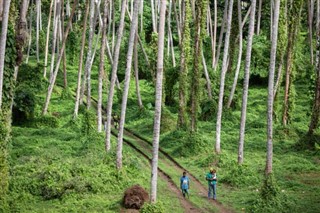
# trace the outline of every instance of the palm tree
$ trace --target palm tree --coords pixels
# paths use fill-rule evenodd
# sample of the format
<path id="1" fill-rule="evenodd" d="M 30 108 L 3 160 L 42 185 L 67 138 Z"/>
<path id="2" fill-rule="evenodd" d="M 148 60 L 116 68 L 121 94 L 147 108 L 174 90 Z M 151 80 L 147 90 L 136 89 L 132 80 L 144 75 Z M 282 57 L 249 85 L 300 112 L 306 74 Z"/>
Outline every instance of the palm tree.
<path id="1" fill-rule="evenodd" d="M 153 151 L 152 160 L 151 183 L 151 190 L 150 194 L 151 198 L 151 203 L 155 203 L 157 196 L 157 183 L 158 161 L 158 153 L 159 145 L 160 127 L 161 115 L 162 93 L 163 67 L 164 44 L 165 28 L 166 1 L 167 0 L 161 0 L 160 9 L 159 23 L 158 38 L 158 42 L 157 65 L 157 72 L 156 83 L 155 106 L 154 120 L 153 141 Z"/>

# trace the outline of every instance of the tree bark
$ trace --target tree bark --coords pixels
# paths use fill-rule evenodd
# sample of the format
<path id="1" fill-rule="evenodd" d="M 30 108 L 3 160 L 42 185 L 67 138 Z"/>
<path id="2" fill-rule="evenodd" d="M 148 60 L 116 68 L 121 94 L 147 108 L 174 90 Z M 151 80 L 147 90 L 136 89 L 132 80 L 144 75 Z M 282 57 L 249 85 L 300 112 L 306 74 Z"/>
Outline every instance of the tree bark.
<path id="1" fill-rule="evenodd" d="M 36 26 L 36 53 L 37 63 L 41 62 L 40 61 L 39 56 L 39 39 L 40 23 L 40 14 L 41 16 L 40 5 L 41 1 L 40 0 L 36 0 L 36 9 L 37 13 Z"/>
<path id="2" fill-rule="evenodd" d="M 117 39 L 113 56 L 112 71 L 111 76 L 110 87 L 108 97 L 106 113 L 107 112 L 106 134 L 106 142 L 105 146 L 107 153 L 110 149 L 110 145 L 111 129 L 111 120 L 114 91 L 114 87 L 116 79 L 118 66 L 119 58 L 120 47 L 123 34 L 124 24 L 125 12 L 126 10 L 127 0 L 122 0 L 120 22 L 117 34 Z"/>
<path id="3" fill-rule="evenodd" d="M 118 138 L 117 149 L 117 157 L 116 166 L 119 171 L 122 167 L 122 155 L 123 135 L 124 127 L 126 112 L 127 102 L 130 83 L 131 73 L 132 64 L 133 48 L 135 40 L 135 38 L 137 30 L 138 19 L 140 2 L 142 0 L 135 0 L 134 3 L 133 13 L 132 17 L 132 21 L 130 29 L 130 34 L 128 44 L 127 60 L 125 76 L 123 94 L 122 99 L 121 112 L 119 124 Z"/>
<path id="4" fill-rule="evenodd" d="M 62 57 L 63 52 L 65 48 L 66 42 L 69 32 L 72 22 L 73 16 L 75 12 L 78 2 L 78 0 L 74 0 L 73 6 L 70 18 L 69 19 L 65 34 L 63 39 L 61 48 L 56 65 L 55 70 L 53 74 L 51 80 L 50 78 L 50 83 L 48 87 L 48 92 L 46 98 L 45 104 L 43 108 L 42 115 L 46 115 L 47 114 L 50 101 L 53 89 L 58 72 Z"/>
<path id="5" fill-rule="evenodd" d="M 313 44 L 312 40 L 313 34 L 313 21 L 314 5 L 314 0 L 307 0 L 308 14 L 308 36 L 310 48 L 310 59 L 312 66 L 314 62 L 313 57 Z"/>
<path id="6" fill-rule="evenodd" d="M 269 71 L 268 90 L 267 116 L 267 148 L 266 163 L 266 167 L 265 171 L 267 175 L 272 173 L 272 169 L 273 149 L 273 101 L 274 93 L 273 95 L 274 83 L 274 78 L 276 59 L 277 44 L 278 34 L 279 11 L 280 5 L 280 0 L 275 0 L 275 6 L 273 18 L 274 18 L 272 28 L 271 46 L 270 61 Z"/>
<path id="7" fill-rule="evenodd" d="M 155 5 L 154 0 L 150 0 L 151 2 L 151 8 L 152 18 L 152 22 L 153 32 L 157 32 L 156 20 L 155 16 L 156 18 L 155 11 Z"/>
<path id="8" fill-rule="evenodd" d="M 260 33 L 260 28 L 261 16 L 262 6 L 263 0 L 259 0 L 259 7 L 258 12 L 257 27 L 257 35 L 261 34 Z"/>
<path id="9" fill-rule="evenodd" d="M 4 68 L 5 52 L 6 48 L 7 32 L 8 26 L 9 12 L 10 8 L 11 0 L 3 0 L 3 12 L 2 21 L 1 25 L 2 25 L 1 29 L 0 44 L 0 111 L 1 109 L 2 104 L 3 86 Z"/>
<path id="10" fill-rule="evenodd" d="M 154 118 L 153 141 L 153 146 L 152 163 L 151 182 L 151 186 L 150 199 L 151 203 L 156 203 L 157 198 L 157 194 L 158 160 L 158 153 L 159 145 L 160 129 L 161 115 L 162 93 L 163 67 L 164 44 L 165 24 L 166 2 L 166 0 L 161 0 L 160 9 L 159 25 L 158 42 L 157 65 L 156 91 L 155 98 L 155 109 Z"/>
<path id="11" fill-rule="evenodd" d="M 239 138 L 238 157 L 238 164 L 242 164 L 244 159 L 244 140 L 245 134 L 246 114 L 247 108 L 248 90 L 249 86 L 250 68 L 251 61 L 252 43 L 254 31 L 255 16 L 256 0 L 252 0 L 251 3 L 252 8 L 250 16 L 249 28 L 249 32 L 247 40 L 247 46 L 246 55 L 245 68 L 244 73 L 245 71 L 243 87 L 242 106 L 241 114 L 240 129 Z M 240 5 L 240 1 L 238 1 L 238 6 Z M 241 23 L 241 20 L 238 22 Z M 241 12 L 240 15 L 241 17 Z"/>
<path id="12" fill-rule="evenodd" d="M 216 132 L 216 138 L 215 151 L 218 155 L 221 151 L 220 146 L 221 124 L 222 115 L 223 101 L 224 93 L 225 77 L 228 65 L 227 61 L 228 57 L 228 51 L 229 47 L 231 30 L 232 16 L 233 4 L 233 0 L 230 0 L 229 3 L 228 15 L 227 22 L 227 29 L 225 38 L 224 51 L 222 66 L 220 82 L 219 96 L 217 113 Z"/>
<path id="13" fill-rule="evenodd" d="M 217 67 L 219 62 L 221 48 L 223 37 L 225 25 L 226 21 L 227 23 L 228 7 L 228 2 L 231 0 L 225 0 L 224 11 L 223 19 L 222 20 L 220 32 L 218 44 L 217 48 L 217 52 L 215 62 L 214 69 L 215 71 Z"/>
<path id="14" fill-rule="evenodd" d="M 316 80 L 315 85 L 316 83 L 315 92 L 315 93 L 313 105 L 311 119 L 309 126 L 308 135 L 312 135 L 314 134 L 314 130 L 318 127 L 320 114 L 320 21 L 319 23 L 320 19 L 319 12 L 317 18 L 316 24 L 317 22 L 316 30 L 317 28 L 317 50 L 316 54 L 317 58 L 316 63 Z M 312 146 L 315 144 L 307 144 Z M 318 1 L 318 5 L 319 3 L 320 1 Z"/>
<path id="15" fill-rule="evenodd" d="M 293 59 L 294 55 L 293 53 L 296 39 L 299 28 L 302 5 L 301 0 L 291 4 L 291 7 L 289 13 L 289 23 L 288 30 L 289 28 L 288 39 L 287 49 L 286 70 L 285 89 L 284 96 L 283 111 L 282 122 L 285 127 L 290 121 L 290 112 L 289 112 L 292 105 L 293 99 L 289 100 L 289 97 L 292 91 L 291 89 L 292 81 L 293 81 L 292 77 L 292 73 Z"/>
<path id="16" fill-rule="evenodd" d="M 87 21 L 89 13 L 89 0 L 86 0 L 86 7 L 85 16 L 83 20 L 83 29 L 81 43 L 81 47 L 79 59 L 77 84 L 76 101 L 75 103 L 74 116 L 72 117 L 77 118 L 78 114 L 78 113 L 80 98 L 81 80 L 83 63 L 83 59 L 85 44 L 86 33 Z"/>
<path id="17" fill-rule="evenodd" d="M 190 28 L 191 18 L 192 20 L 191 13 L 190 3 L 188 0 L 184 0 L 183 2 L 184 6 L 183 23 L 182 36 L 182 40 L 180 46 L 180 53 L 181 51 L 180 60 L 179 83 L 179 106 L 178 119 L 177 124 L 178 128 L 186 130 L 188 125 L 187 122 L 188 122 L 186 108 L 186 102 L 187 81 L 189 64 L 191 51 L 190 42 L 191 41 Z"/>
<path id="18" fill-rule="evenodd" d="M 58 23 L 58 11 L 59 6 L 58 5 L 60 4 L 60 0 L 55 0 L 54 11 L 54 20 L 52 40 L 52 49 L 51 56 L 50 73 L 50 82 L 53 74 L 54 67 L 55 55 L 57 43 L 57 39 Z"/>
<path id="19" fill-rule="evenodd" d="M 200 65 L 202 46 L 202 40 L 203 32 L 206 16 L 207 5 L 207 1 L 206 0 L 202 0 L 196 3 L 197 10 L 196 15 L 196 19 L 195 23 L 196 23 L 195 29 L 196 31 L 194 47 L 194 51 L 193 72 L 193 79 L 191 83 L 191 132 L 196 132 L 197 130 L 197 119 L 199 103 L 199 92 L 200 84 Z"/>
<path id="20" fill-rule="evenodd" d="M 105 51 L 106 43 L 107 39 L 106 36 L 108 13 L 108 8 L 109 0 L 105 0 L 104 5 L 103 21 L 102 28 L 102 35 L 101 40 L 100 57 L 99 70 L 98 85 L 98 95 L 97 112 L 97 116 L 98 132 L 102 132 L 102 92 L 104 71 L 105 61 Z"/>
<path id="21" fill-rule="evenodd" d="M 237 65 L 234 78 L 233 84 L 231 89 L 230 94 L 227 105 L 228 108 L 230 108 L 234 95 L 236 88 L 237 83 L 240 70 L 241 66 L 242 52 L 243 46 L 242 25 L 241 0 L 238 0 L 238 19 L 239 41 L 239 49 Z M 251 6 L 252 8 L 252 3 Z"/>
<path id="22" fill-rule="evenodd" d="M 49 15 L 47 29 L 46 41 L 45 52 L 45 57 L 44 74 L 44 78 L 48 77 L 47 76 L 47 72 L 48 60 L 48 51 L 49 43 L 50 31 L 51 19 L 52 13 L 52 9 L 54 1 L 55 0 L 51 0 L 49 12 Z"/>
<path id="23" fill-rule="evenodd" d="M 137 30 L 136 32 L 134 46 L 134 64 L 135 80 L 136 92 L 137 98 L 139 109 L 143 109 L 143 105 L 140 92 L 139 81 L 139 76 L 138 59 L 138 50 L 137 46 L 138 40 Z"/>
<path id="24" fill-rule="evenodd" d="M 203 50 L 202 48 L 201 54 L 203 67 L 204 68 L 204 72 L 207 83 L 206 87 L 207 85 L 207 89 L 208 95 L 209 100 L 212 100 L 213 96 L 212 95 L 212 89 L 211 82 L 208 71 L 204 55 Z"/>

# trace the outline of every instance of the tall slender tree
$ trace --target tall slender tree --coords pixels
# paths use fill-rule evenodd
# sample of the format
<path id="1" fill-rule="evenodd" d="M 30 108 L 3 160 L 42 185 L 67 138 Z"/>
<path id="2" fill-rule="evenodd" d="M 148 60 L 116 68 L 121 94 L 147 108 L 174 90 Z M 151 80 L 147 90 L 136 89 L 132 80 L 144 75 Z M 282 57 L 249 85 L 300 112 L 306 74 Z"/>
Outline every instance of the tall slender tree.
<path id="1" fill-rule="evenodd" d="M 315 88 L 315 92 L 313 104 L 311 119 L 309 126 L 308 135 L 311 136 L 313 135 L 315 130 L 318 126 L 319 125 L 320 109 L 320 21 L 320 16 L 317 16 L 317 23 L 318 25 L 316 26 L 317 30 L 316 32 L 317 34 L 317 42 L 316 57 L 317 55 L 316 64 L 316 79 L 315 84 L 316 84 Z M 306 145 L 309 145 L 311 147 L 315 146 L 314 145 L 312 141 L 309 141 L 309 144 Z"/>
<path id="2" fill-rule="evenodd" d="M 229 0 L 229 6 L 227 20 L 227 29 L 225 38 L 224 51 L 222 66 L 221 72 L 220 83 L 219 96 L 217 113 L 216 130 L 216 139 L 215 150 L 216 154 L 221 152 L 220 146 L 221 126 L 222 115 L 223 101 L 224 93 L 225 77 L 228 65 L 227 61 L 228 57 L 228 53 L 231 29 L 232 16 L 233 4 L 233 0 Z"/>
<path id="3" fill-rule="evenodd" d="M 187 123 L 188 123 L 186 111 L 186 100 L 187 82 L 188 70 L 190 62 L 190 57 L 191 51 L 190 47 L 191 37 L 190 32 L 191 14 L 191 10 L 190 1 L 186 0 L 181 1 L 184 5 L 185 11 L 184 9 L 184 14 L 182 32 L 182 41 L 180 45 L 180 49 L 181 53 L 180 58 L 179 84 L 179 109 L 177 127 L 183 129 L 187 129 Z"/>
<path id="4" fill-rule="evenodd" d="M 124 84 L 123 94 L 122 99 L 121 112 L 119 124 L 118 138 L 117 149 L 117 160 L 116 165 L 118 169 L 122 169 L 122 155 L 123 135 L 124 127 L 126 112 L 128 95 L 130 83 L 131 73 L 132 62 L 133 50 L 134 43 L 137 30 L 138 20 L 140 1 L 141 0 L 134 0 L 134 4 L 131 27 L 130 28 L 130 32 L 128 44 L 127 60 Z"/>
<path id="5" fill-rule="evenodd" d="M 82 33 L 81 46 L 79 58 L 78 72 L 77 85 L 76 97 L 74 113 L 73 117 L 75 118 L 78 116 L 78 112 L 80 101 L 81 80 L 83 63 L 83 59 L 85 44 L 86 33 L 87 21 L 89 13 L 89 0 L 86 0 L 86 8 L 85 15 L 83 21 L 83 29 Z"/>
<path id="6" fill-rule="evenodd" d="M 163 67 L 164 55 L 164 46 L 165 26 L 165 22 L 166 6 L 167 0 L 161 0 L 160 9 L 159 23 L 158 38 L 158 42 L 157 65 L 157 73 L 156 82 L 155 107 L 154 119 L 153 138 L 153 151 L 152 158 L 151 181 L 151 186 L 150 199 L 151 203 L 156 203 L 157 197 L 157 188 L 158 166 L 158 153 L 159 147 L 160 127 L 161 115 L 162 93 Z"/>
<path id="7" fill-rule="evenodd" d="M 4 69 L 5 53 L 7 36 L 8 22 L 9 16 L 9 12 L 11 1 L 12 0 L 3 0 L 3 8 L 2 23 L 0 39 L 0 111 L 1 109 L 2 104 L 3 86 Z"/>
<path id="8" fill-rule="evenodd" d="M 286 62 L 285 87 L 284 98 L 283 109 L 282 122 L 285 127 L 289 123 L 291 119 L 292 110 L 294 103 L 294 83 L 293 85 L 294 77 L 293 69 L 294 57 L 294 49 L 299 29 L 300 23 L 301 12 L 304 0 L 296 0 L 290 4 L 289 8 L 288 19 L 288 34 L 287 55 Z"/>
<path id="9" fill-rule="evenodd" d="M 196 22 L 195 30 L 196 32 L 194 42 L 194 52 L 193 71 L 192 75 L 193 79 L 191 83 L 191 132 L 193 132 L 197 131 L 197 118 L 199 105 L 200 73 L 201 58 L 202 44 L 205 23 L 206 17 L 207 4 L 207 0 L 199 0 L 201 1 L 197 1 L 195 6 L 196 8 L 196 19 L 195 24 Z"/>
<path id="10" fill-rule="evenodd" d="M 269 73 L 268 88 L 268 93 L 267 114 L 267 145 L 266 166 L 265 171 L 267 175 L 271 174 L 272 172 L 273 148 L 273 104 L 274 96 L 273 92 L 274 86 L 274 78 L 276 59 L 277 42 L 278 34 L 279 11 L 280 5 L 280 0 L 275 0 L 274 14 L 273 17 L 274 18 L 272 28 L 271 46 L 270 59 Z"/>
<path id="11" fill-rule="evenodd" d="M 51 21 L 52 13 L 52 9 L 54 1 L 55 0 L 51 0 L 49 11 L 48 23 L 47 28 L 46 40 L 45 53 L 44 71 L 44 77 L 46 78 L 47 73 L 48 59 L 48 49 L 49 45 L 50 31 Z"/>
<path id="12" fill-rule="evenodd" d="M 249 32 L 247 40 L 247 48 L 246 53 L 245 68 L 244 72 L 245 72 L 243 85 L 242 106 L 241 114 L 240 129 L 239 138 L 238 157 L 238 164 L 242 164 L 244 159 L 244 140 L 245 134 L 246 114 L 247 108 L 248 90 L 249 86 L 250 68 L 251 61 L 252 43 L 254 31 L 255 16 L 256 0 L 252 0 L 251 3 L 252 8 L 250 16 L 249 28 Z"/>
<path id="13" fill-rule="evenodd" d="M 102 95 L 103 79 L 104 75 L 105 57 L 105 50 L 107 39 L 106 31 L 107 29 L 107 25 L 109 0 L 104 0 L 104 5 L 102 31 L 101 43 L 100 54 L 99 73 L 98 82 L 98 95 L 97 112 L 97 116 L 98 132 L 101 132 L 102 130 Z"/>
<path id="14" fill-rule="evenodd" d="M 236 69 L 233 84 L 230 93 L 227 105 L 228 108 L 230 108 L 233 98 L 236 88 L 237 83 L 240 70 L 241 64 L 242 54 L 243 44 L 242 19 L 241 10 L 242 12 L 241 5 L 241 0 L 238 0 L 237 9 L 238 7 L 238 23 L 239 39 L 239 43 L 238 58 L 237 65 Z M 251 6 L 252 8 L 252 5 Z"/>
<path id="15" fill-rule="evenodd" d="M 106 132 L 106 136 L 105 145 L 106 151 L 109 151 L 110 149 L 111 126 L 112 109 L 114 92 L 114 88 L 116 80 L 119 59 L 120 47 L 122 39 L 124 27 L 124 21 L 127 3 L 127 0 L 122 0 L 121 11 L 120 17 L 120 21 L 117 34 L 117 39 L 114 51 L 113 58 L 112 68 L 110 86 L 108 97 L 106 113 L 107 113 Z"/>

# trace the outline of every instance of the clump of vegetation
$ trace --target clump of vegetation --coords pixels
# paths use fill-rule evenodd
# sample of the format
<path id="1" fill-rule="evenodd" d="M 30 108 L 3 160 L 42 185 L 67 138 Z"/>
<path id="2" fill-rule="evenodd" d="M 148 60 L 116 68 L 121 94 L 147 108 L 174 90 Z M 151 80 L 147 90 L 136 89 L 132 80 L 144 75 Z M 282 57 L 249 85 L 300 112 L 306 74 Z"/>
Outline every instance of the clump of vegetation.
<path id="1" fill-rule="evenodd" d="M 165 211 L 162 203 L 161 202 L 157 202 L 156 204 L 145 203 L 140 211 L 142 213 L 164 213 Z"/>
<path id="2" fill-rule="evenodd" d="M 290 206 L 288 202 L 288 198 L 284 192 L 281 192 L 279 187 L 276 182 L 275 178 L 273 174 L 270 174 L 265 177 L 262 188 L 261 187 L 260 197 L 252 202 L 251 208 L 248 210 L 251 212 L 264 212 L 268 213 L 283 212 L 293 212 L 293 210 Z"/>

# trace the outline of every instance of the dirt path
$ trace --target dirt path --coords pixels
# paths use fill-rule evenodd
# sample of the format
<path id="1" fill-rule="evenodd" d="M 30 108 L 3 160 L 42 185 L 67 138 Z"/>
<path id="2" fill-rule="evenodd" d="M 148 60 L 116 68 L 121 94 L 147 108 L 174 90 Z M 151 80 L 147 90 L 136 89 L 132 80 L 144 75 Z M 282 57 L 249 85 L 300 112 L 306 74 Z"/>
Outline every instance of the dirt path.
<path id="1" fill-rule="evenodd" d="M 165 172 L 159 168 L 158 169 L 158 173 L 159 177 L 167 183 L 167 186 L 170 191 L 176 194 L 177 199 L 178 198 L 180 202 L 180 206 L 183 208 L 185 213 L 200 213 L 204 212 L 200 209 L 196 207 L 187 199 L 183 197 L 181 192 L 180 190 L 169 175 Z M 149 160 L 150 166 L 151 164 L 151 157 L 146 154 L 145 150 L 141 150 L 139 146 L 139 148 L 129 141 L 125 139 L 124 140 L 125 144 L 126 143 L 132 148 L 147 159 Z M 135 137 L 127 131 L 126 131 L 124 132 L 125 136 L 132 138 Z M 121 212 L 132 212 L 132 210 L 125 210 L 127 211 L 122 210 Z M 116 135 L 116 132 L 112 132 L 113 135 Z M 149 152 L 146 153 L 149 153 L 153 150 L 148 149 Z M 149 148 L 149 146 L 145 146 L 145 148 Z M 137 140 L 139 139 L 133 138 Z"/>
<path id="2" fill-rule="evenodd" d="M 189 177 L 192 184 L 192 191 L 193 196 L 197 196 L 207 200 L 208 203 L 215 206 L 218 212 L 223 213 L 229 213 L 234 211 L 225 207 L 218 201 L 211 199 L 207 199 L 207 187 L 202 184 L 200 180 L 199 180 L 193 175 L 184 168 L 170 156 L 162 150 L 160 148 L 159 153 L 159 174 L 162 178 L 164 174 L 168 182 L 169 190 L 176 192 L 180 200 L 182 207 L 186 207 L 184 212 L 203 212 L 203 211 L 195 208 L 193 204 L 192 204 L 187 200 L 183 198 L 179 189 L 170 176 L 166 175 L 164 171 L 160 169 L 161 165 L 164 165 L 163 168 L 168 168 L 173 169 L 176 173 L 181 174 L 185 171 L 187 171 Z M 135 134 L 130 131 L 127 128 L 124 132 L 125 136 L 133 140 L 137 143 L 134 146 L 130 141 L 130 144 L 140 151 L 147 158 L 151 159 L 152 145 L 147 141 Z M 207 212 L 205 206 L 203 210 Z"/>

